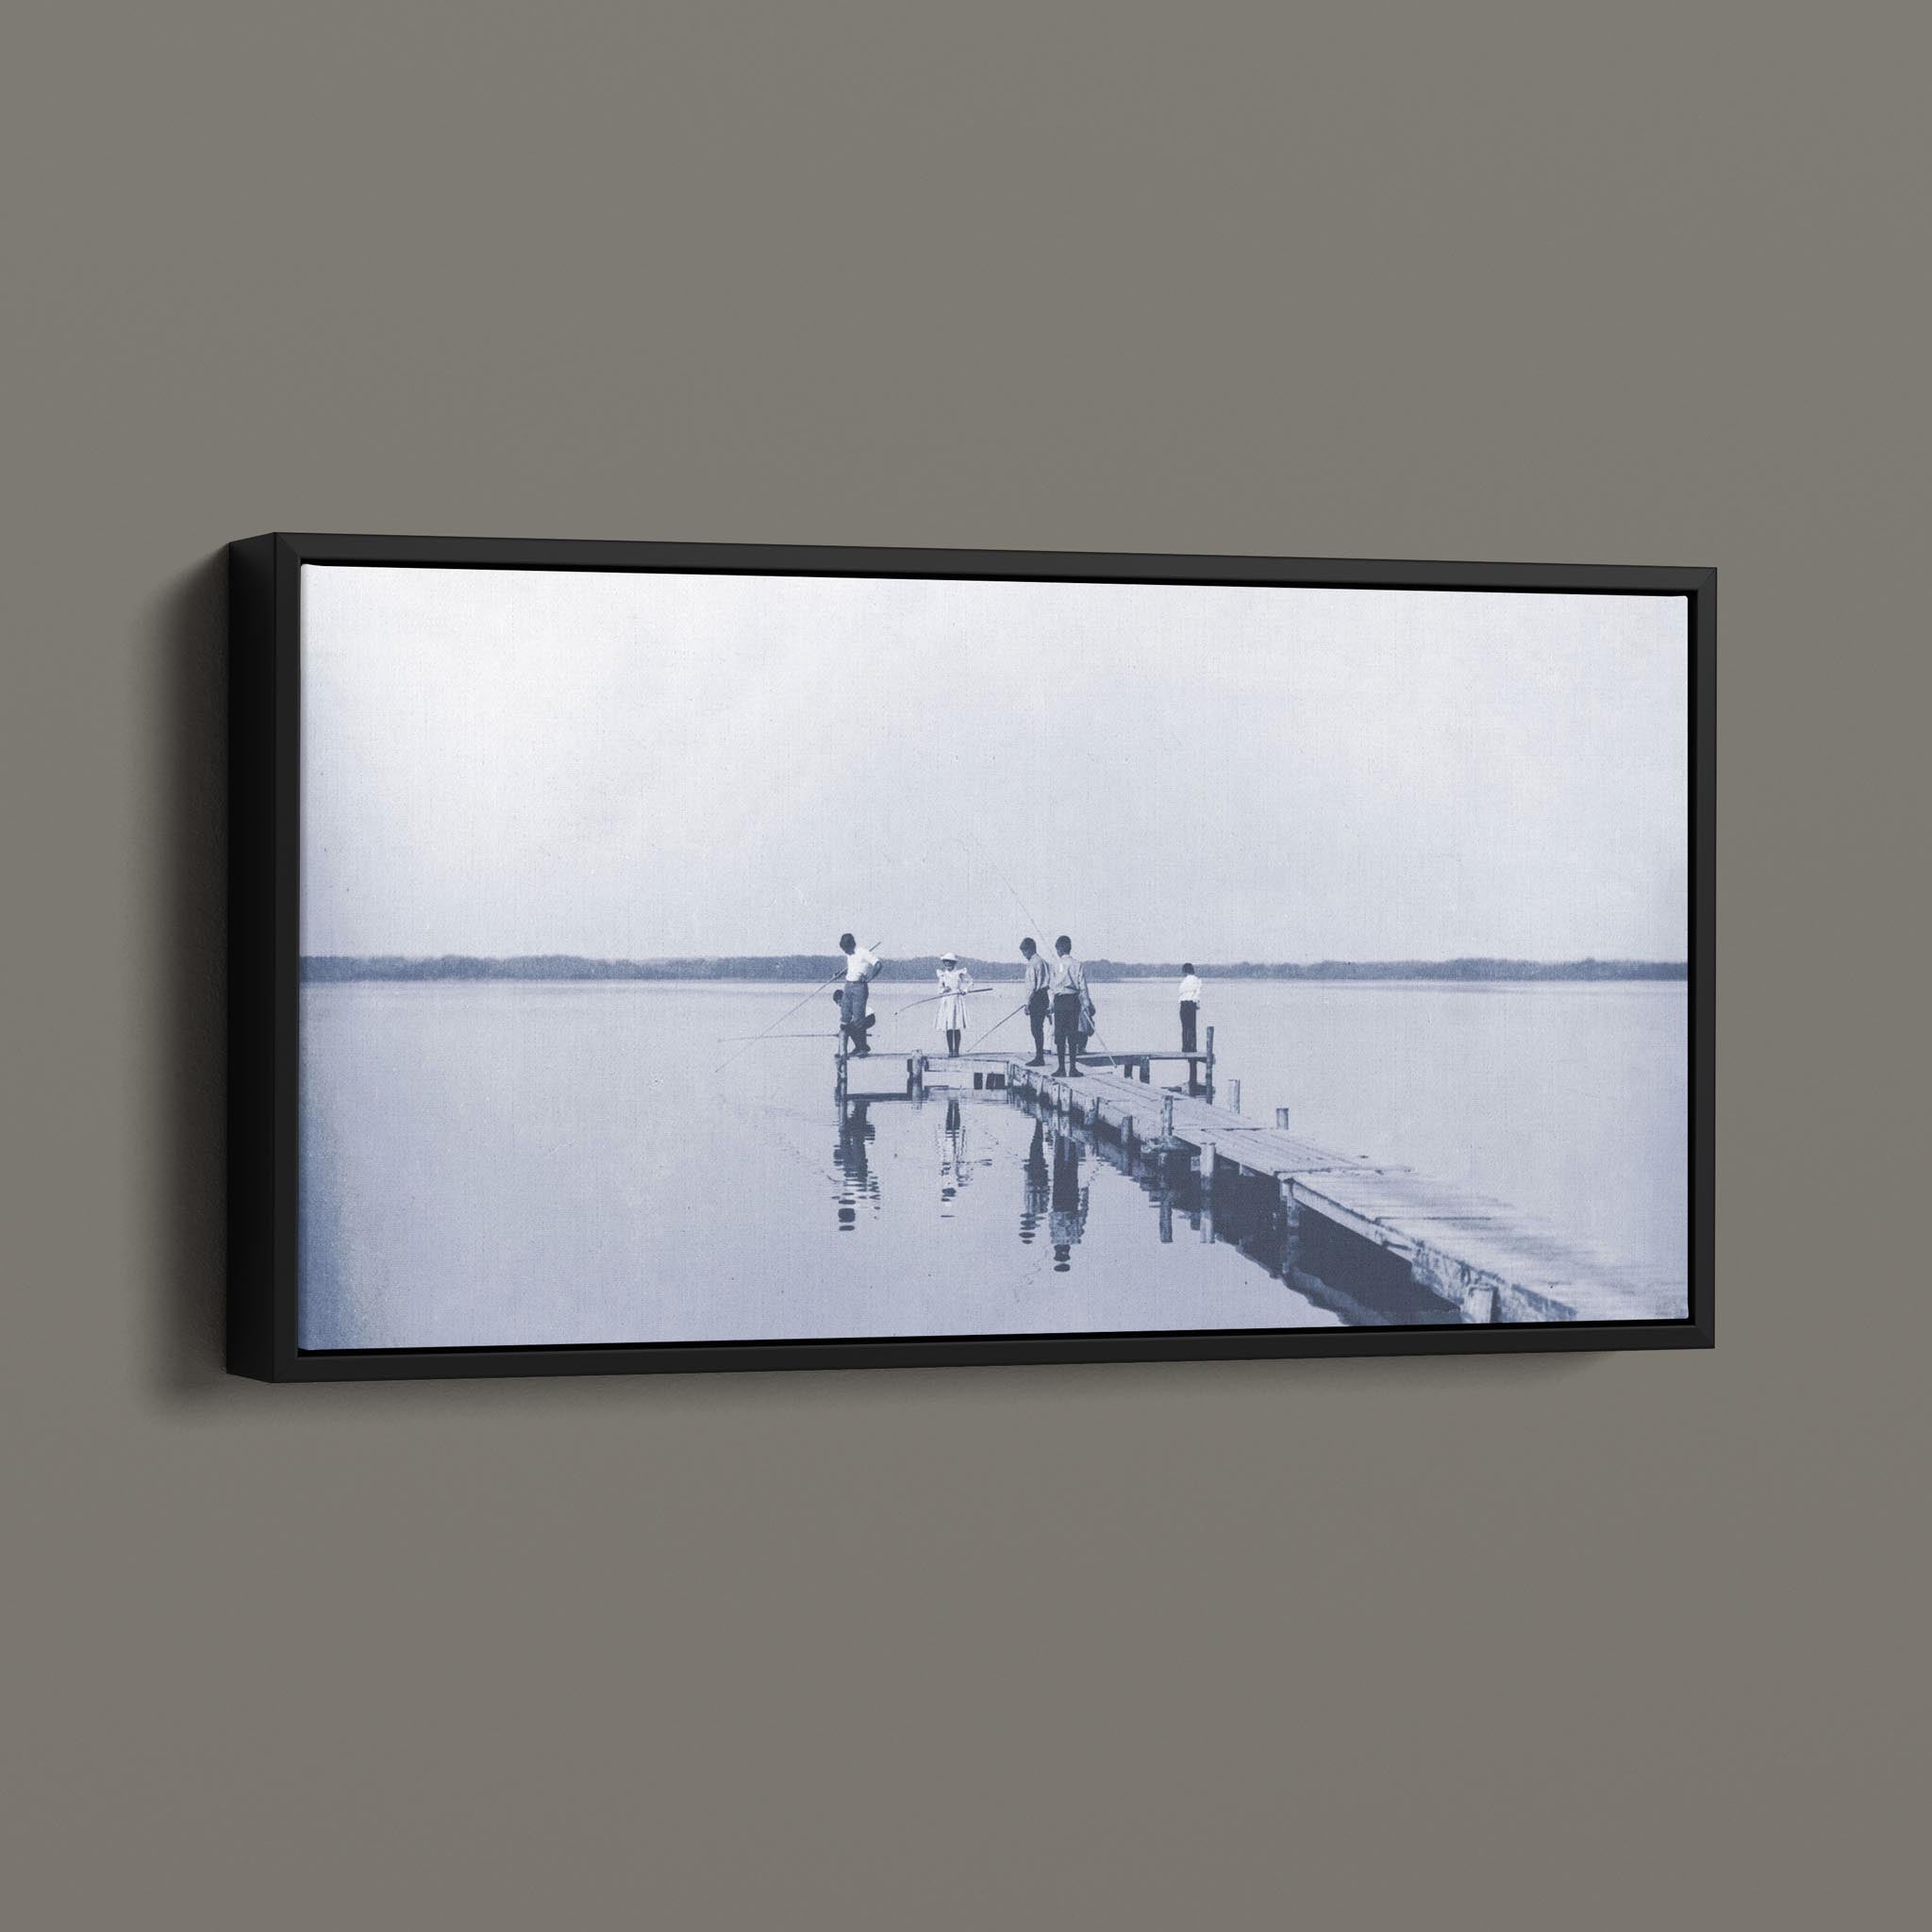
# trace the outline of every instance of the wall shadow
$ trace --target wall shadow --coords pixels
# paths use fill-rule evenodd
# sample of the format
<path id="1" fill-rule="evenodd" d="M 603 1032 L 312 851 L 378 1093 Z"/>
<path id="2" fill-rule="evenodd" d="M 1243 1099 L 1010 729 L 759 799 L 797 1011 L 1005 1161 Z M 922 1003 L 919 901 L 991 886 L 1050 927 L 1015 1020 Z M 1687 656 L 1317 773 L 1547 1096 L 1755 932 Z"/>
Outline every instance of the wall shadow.
<path id="1" fill-rule="evenodd" d="M 148 617 L 148 670 L 156 684 L 147 844 L 155 952 L 151 1025 L 158 1059 L 146 1141 L 154 1166 L 157 1307 L 153 1374 L 164 1391 L 209 1391 L 225 1384 L 227 811 L 227 712 L 226 561 L 225 549 L 204 558 L 169 584 Z"/>

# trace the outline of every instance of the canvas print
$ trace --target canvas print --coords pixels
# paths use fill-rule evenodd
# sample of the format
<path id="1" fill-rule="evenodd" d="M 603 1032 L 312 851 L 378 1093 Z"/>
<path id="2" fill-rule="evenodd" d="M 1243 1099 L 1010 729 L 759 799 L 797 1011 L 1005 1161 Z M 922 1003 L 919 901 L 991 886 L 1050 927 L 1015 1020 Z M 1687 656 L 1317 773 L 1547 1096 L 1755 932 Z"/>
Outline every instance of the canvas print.
<path id="1" fill-rule="evenodd" d="M 1668 595 L 305 563 L 301 570 L 298 1336 L 310 1352 L 1676 1321 L 1689 1314 L 1689 666 L 1685 597 Z"/>

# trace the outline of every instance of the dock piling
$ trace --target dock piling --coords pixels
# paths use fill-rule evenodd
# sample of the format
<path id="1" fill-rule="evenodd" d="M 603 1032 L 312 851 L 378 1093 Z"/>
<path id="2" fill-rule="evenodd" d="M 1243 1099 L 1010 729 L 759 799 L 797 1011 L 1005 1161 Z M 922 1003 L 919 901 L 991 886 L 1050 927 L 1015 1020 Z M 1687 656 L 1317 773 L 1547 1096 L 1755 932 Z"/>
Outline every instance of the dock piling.
<path id="1" fill-rule="evenodd" d="M 1291 1108 L 1284 1106 L 1277 1106 L 1274 1110 L 1274 1124 L 1277 1129 L 1288 1131 L 1291 1125 Z"/>
<path id="2" fill-rule="evenodd" d="M 1285 1275 L 1300 1263 L 1302 1207 L 1294 1195 L 1291 1181 L 1284 1178 L 1280 1183 L 1280 1197 L 1283 1216 L 1282 1266 Z"/>
<path id="3" fill-rule="evenodd" d="M 1237 1078 L 1230 1082 L 1231 1110 L 1239 1115 L 1241 1110 L 1241 1082 Z"/>

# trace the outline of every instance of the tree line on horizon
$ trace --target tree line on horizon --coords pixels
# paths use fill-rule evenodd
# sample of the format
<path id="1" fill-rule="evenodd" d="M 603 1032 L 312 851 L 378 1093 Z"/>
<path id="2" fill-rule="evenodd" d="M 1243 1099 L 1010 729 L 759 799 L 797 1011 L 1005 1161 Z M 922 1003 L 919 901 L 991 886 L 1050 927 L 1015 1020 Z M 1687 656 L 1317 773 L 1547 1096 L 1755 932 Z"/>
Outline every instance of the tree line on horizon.
<path id="1" fill-rule="evenodd" d="M 552 981 L 771 980 L 797 983 L 836 977 L 844 970 L 837 954 L 630 960 L 591 958 L 575 955 L 473 956 L 313 956 L 301 959 L 301 977 L 308 982 L 477 980 Z M 1477 981 L 1686 980 L 1688 962 L 1587 958 L 1556 962 L 1469 957 L 1441 960 L 1195 963 L 1202 979 L 1307 980 L 1388 980 L 1421 979 Z M 1101 958 L 1083 961 L 1095 981 L 1179 976 L 1183 961 L 1130 962 Z M 938 969 L 938 955 L 886 959 L 878 977 L 885 982 L 929 980 Z M 1013 958 L 959 960 L 983 983 L 1015 982 L 1021 977 L 1017 954 Z"/>

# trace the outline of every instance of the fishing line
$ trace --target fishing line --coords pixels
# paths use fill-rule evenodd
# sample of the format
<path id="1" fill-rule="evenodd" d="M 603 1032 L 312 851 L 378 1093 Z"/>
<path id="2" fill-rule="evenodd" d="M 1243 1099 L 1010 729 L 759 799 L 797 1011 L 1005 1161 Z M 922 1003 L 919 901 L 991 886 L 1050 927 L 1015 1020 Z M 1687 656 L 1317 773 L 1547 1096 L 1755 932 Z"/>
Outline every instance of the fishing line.
<path id="1" fill-rule="evenodd" d="M 969 1053 L 976 1049 L 984 1041 L 1002 1028 L 1013 1019 L 1026 1010 L 1026 1003 L 1023 1004 L 988 1030 L 963 1051 Z M 990 991 L 993 989 L 983 989 Z"/>
<path id="2" fill-rule="evenodd" d="M 1034 926 L 1037 944 L 1046 944 L 1043 936 L 1047 928 L 1027 905 L 1015 887 L 993 858 L 969 827 L 967 833 L 995 873 L 1003 881 L 1028 921 Z M 1115 1062 L 1116 1058 L 1095 1021 L 1091 1037 L 1100 1042 L 1108 1060 Z M 1091 1005 L 1091 988 L 1088 1004 Z"/>
<path id="3" fill-rule="evenodd" d="M 1041 947 L 1051 942 L 1044 938 L 1046 927 L 1026 904 L 1010 879 L 974 832 L 969 829 L 967 835 L 1019 905 L 1027 921 L 1034 926 L 1037 941 Z"/>
<path id="4" fill-rule="evenodd" d="M 748 1036 L 731 1036 L 720 1037 L 714 1043 L 740 1043 L 748 1044 L 766 1039 L 777 1041 L 836 1039 L 841 1037 L 839 1031 L 827 1032 L 801 1032 L 758 1034 Z"/>
<path id="5" fill-rule="evenodd" d="M 826 980 L 814 986 L 791 1008 L 773 1021 L 769 1026 L 759 1033 L 749 1037 L 738 1050 L 712 1071 L 714 1076 L 734 1062 L 749 1044 L 769 1035 L 802 1009 L 811 1000 L 829 988 L 838 984 L 844 978 L 844 968 Z M 875 955 L 883 941 L 874 942 L 867 950 Z"/>
<path id="6" fill-rule="evenodd" d="M 990 985 L 966 989 L 958 993 L 937 992 L 908 1003 L 885 1017 L 890 1021 L 926 1004 L 930 1004 L 948 997 L 969 997 L 996 991 L 996 986 Z"/>

